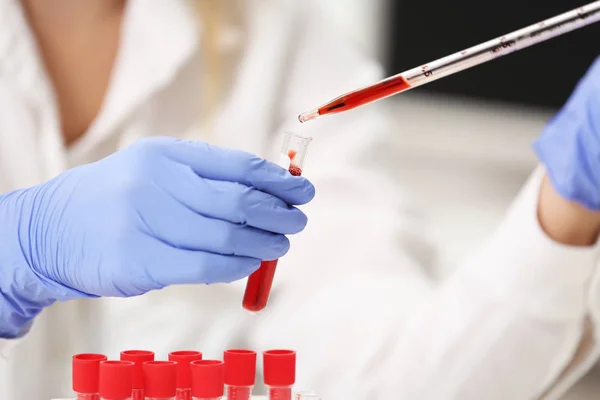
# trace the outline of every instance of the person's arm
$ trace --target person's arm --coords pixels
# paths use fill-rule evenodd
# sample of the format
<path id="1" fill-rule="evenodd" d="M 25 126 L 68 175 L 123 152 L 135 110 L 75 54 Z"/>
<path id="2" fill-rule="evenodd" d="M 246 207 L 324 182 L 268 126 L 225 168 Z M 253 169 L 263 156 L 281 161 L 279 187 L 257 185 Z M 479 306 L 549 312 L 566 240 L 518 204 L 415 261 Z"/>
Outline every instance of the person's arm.
<path id="1" fill-rule="evenodd" d="M 314 195 L 314 186 L 303 177 L 294 177 L 285 169 L 245 152 L 216 147 L 200 142 L 190 142 L 164 137 L 141 140 L 127 148 L 97 162 L 74 168 L 40 185 L 0 195 L 0 338 L 8 339 L 22 336 L 31 322 L 42 309 L 56 302 L 85 297 L 130 297 L 175 284 L 194 283 L 199 284 L 226 283 L 243 278 L 258 268 L 260 260 L 279 258 L 287 252 L 290 244 L 286 236 L 303 230 L 307 221 L 306 216 L 292 205 L 309 202 Z"/>
<path id="2" fill-rule="evenodd" d="M 484 246 L 470 256 L 450 279 L 426 301 L 416 309 L 411 317 L 396 323 L 398 327 L 405 325 L 386 362 L 387 368 L 401 373 L 395 375 L 402 398 L 497 399 L 537 399 L 553 384 L 573 358 L 583 334 L 585 319 L 588 313 L 588 292 L 596 267 L 599 251 L 596 242 L 597 223 L 584 235 L 571 228 L 579 223 L 591 224 L 589 218 L 597 220 L 597 215 L 581 209 L 578 205 L 564 201 L 547 182 L 542 167 L 535 173 L 507 214 L 502 224 Z M 393 380 L 390 374 L 383 382 L 373 382 L 382 385 L 382 390 L 392 390 Z M 554 214 L 551 222 L 546 218 L 546 213 Z"/>
<path id="3" fill-rule="evenodd" d="M 541 227 L 550 238 L 559 243 L 576 246 L 589 246 L 595 244 L 600 233 L 600 212 L 591 210 L 575 202 L 564 199 L 553 187 L 547 175 L 545 175 L 541 185 L 538 209 L 538 217 Z"/>

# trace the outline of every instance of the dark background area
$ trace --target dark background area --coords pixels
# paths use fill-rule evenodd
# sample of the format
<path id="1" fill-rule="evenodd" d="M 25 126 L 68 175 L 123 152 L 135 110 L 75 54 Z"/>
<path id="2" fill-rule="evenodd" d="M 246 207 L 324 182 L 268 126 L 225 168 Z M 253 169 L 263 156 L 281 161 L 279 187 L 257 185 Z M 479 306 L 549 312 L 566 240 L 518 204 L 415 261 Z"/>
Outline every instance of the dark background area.
<path id="1" fill-rule="evenodd" d="M 396 0 L 391 0 L 389 49 L 387 70 L 389 75 L 395 74 L 502 35 L 589 3 L 585 1 L 559 0 L 506 0 L 495 2 L 469 0 L 460 2 L 437 0 L 413 2 Z M 531 105 L 557 108 L 564 103 L 574 86 L 600 52 L 600 22 L 535 45 L 484 64 L 428 84 L 417 90 L 423 91 L 457 95 Z"/>

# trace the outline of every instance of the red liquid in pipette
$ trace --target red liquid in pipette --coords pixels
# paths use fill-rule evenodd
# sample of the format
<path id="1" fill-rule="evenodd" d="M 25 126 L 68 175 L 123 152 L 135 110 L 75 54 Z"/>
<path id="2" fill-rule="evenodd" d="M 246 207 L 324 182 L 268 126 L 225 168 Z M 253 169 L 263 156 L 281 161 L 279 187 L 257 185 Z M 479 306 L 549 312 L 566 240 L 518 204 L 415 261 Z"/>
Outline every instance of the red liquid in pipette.
<path id="1" fill-rule="evenodd" d="M 326 115 L 350 110 L 361 106 L 407 90 L 411 88 L 410 84 L 401 76 L 390 78 L 372 86 L 361 89 L 348 93 L 337 98 L 318 109 L 319 116 Z"/>
<path id="2" fill-rule="evenodd" d="M 278 260 L 272 260 L 270 261 L 262 261 L 258 270 L 249 276 L 244 295 L 243 302 L 243 307 L 248 310 L 255 312 L 260 311 L 266 307 L 270 293 Z M 295 176 L 300 176 L 302 173 L 302 169 L 291 164 L 288 169 L 291 174 Z M 287 153 L 291 161 L 295 156 L 297 151 L 291 150 Z"/>

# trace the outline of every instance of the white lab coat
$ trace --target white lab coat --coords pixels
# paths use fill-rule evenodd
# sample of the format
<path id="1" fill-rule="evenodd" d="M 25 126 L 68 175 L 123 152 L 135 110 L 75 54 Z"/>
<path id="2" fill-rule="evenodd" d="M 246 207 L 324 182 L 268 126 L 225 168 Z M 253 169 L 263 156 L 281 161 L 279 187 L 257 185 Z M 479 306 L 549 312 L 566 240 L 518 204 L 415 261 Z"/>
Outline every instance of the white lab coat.
<path id="1" fill-rule="evenodd" d="M 327 118 L 302 128 L 314 135 L 305 172 L 317 185 L 317 199 L 305 208 L 311 221 L 306 231 L 292 238 L 292 250 L 280 263 L 269 308 L 256 316 L 245 313 L 240 305 L 245 281 L 230 285 L 172 287 L 137 298 L 86 300 L 58 304 L 40 314 L 29 334 L 19 341 L 0 341 L 5 359 L 0 360 L 0 399 L 45 399 L 64 396 L 70 389 L 70 355 L 80 352 L 104 352 L 115 358 L 124 348 L 149 348 L 164 358 L 169 350 L 199 348 L 209 357 L 219 357 L 227 347 L 298 349 L 298 388 L 318 390 L 327 399 L 532 399 L 548 389 L 554 399 L 582 375 L 598 357 L 599 347 L 591 340 L 574 363 L 574 354 L 583 334 L 586 317 L 591 328 L 598 323 L 600 304 L 595 276 L 598 249 L 561 246 L 546 238 L 536 222 L 536 201 L 542 170 L 536 172 L 494 236 L 468 259 L 440 288 L 429 281 L 416 262 L 396 245 L 398 229 L 415 229 L 403 216 L 404 198 L 385 177 L 363 167 L 360 154 L 375 142 L 385 123 L 373 106 L 335 118 Z M 335 35 L 317 12 L 305 13 L 306 0 L 251 0 L 244 61 L 235 77 L 235 86 L 209 133 L 198 122 L 201 60 L 198 54 L 198 31 L 184 0 L 130 0 L 124 24 L 122 45 L 105 104 L 87 134 L 68 150 L 62 146 L 53 94 L 17 0 L 0 0 L 0 193 L 40 183 L 73 166 L 101 158 L 143 136 L 172 135 L 237 147 L 266 156 L 287 118 L 341 92 L 376 80 L 381 69 Z M 573 370 L 558 377 L 569 363 Z"/>

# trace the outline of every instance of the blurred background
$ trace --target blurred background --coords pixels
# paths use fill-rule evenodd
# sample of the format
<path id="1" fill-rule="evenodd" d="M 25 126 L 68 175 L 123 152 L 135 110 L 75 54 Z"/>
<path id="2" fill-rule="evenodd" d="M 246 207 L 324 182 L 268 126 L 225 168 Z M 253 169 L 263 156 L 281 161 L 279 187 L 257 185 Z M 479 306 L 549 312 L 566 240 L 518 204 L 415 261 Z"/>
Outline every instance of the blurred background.
<path id="1" fill-rule="evenodd" d="M 598 54 L 597 39 L 600 35 L 599 23 L 383 101 L 368 107 L 380 107 L 390 116 L 391 126 L 383 140 L 365 155 L 370 163 L 392 178 L 399 188 L 408 188 L 426 214 L 428 237 L 438 246 L 429 273 L 440 281 L 452 274 L 461 260 L 491 234 L 501 220 L 506 209 L 537 164 L 531 145 L 547 121 L 566 100 L 576 83 Z M 585 4 L 587 0 L 506 0 L 501 3 L 475 1 L 447 2 L 439 0 L 412 2 L 396 0 L 329 0 L 320 2 L 331 22 L 346 34 L 358 49 L 381 63 L 387 76 L 395 74 Z M 600 398 L 600 368 L 596 368 L 565 396 L 564 400 L 584 400 Z M 234 49 L 241 33 L 233 29 L 223 42 Z M 133 314 L 119 302 L 120 318 L 127 323 Z M 54 337 L 41 337 L 40 346 L 63 339 L 57 329 Z M 88 336 L 101 336 L 90 321 Z M 151 312 L 156 313 L 161 303 L 157 296 Z M 64 313 L 70 318 L 82 317 L 68 310 Z M 194 296 L 211 296 L 210 292 L 196 293 L 194 287 Z M 47 380 L 54 380 L 52 374 L 44 372 Z M 85 318 L 96 318 L 97 314 L 87 313 Z M 65 353 L 59 348 L 51 348 L 54 353 Z M 61 377 L 64 372 L 57 369 L 54 374 Z M 125 336 L 121 330 L 114 336 Z M 169 303 L 168 314 L 173 314 Z"/>
<path id="2" fill-rule="evenodd" d="M 438 81 L 379 103 L 393 116 L 395 122 L 385 142 L 372 158 L 404 187 L 410 187 L 428 213 L 431 232 L 439 247 L 437 269 L 431 272 L 441 279 L 449 274 L 461 259 L 492 231 L 536 164 L 531 144 L 547 121 L 565 101 L 578 80 L 598 55 L 597 39 L 600 35 L 600 26 L 596 24 Z M 424 2 L 404 2 L 396 0 L 329 0 L 326 5 L 333 20 L 349 35 L 363 51 L 375 57 L 384 65 L 387 75 L 392 75 L 588 3 L 572 0 L 508 0 L 495 4 L 471 0 L 456 2 L 432 1 Z M 566 396 L 567 400 L 596 399 L 600 394 L 600 370 L 595 369 Z"/>

